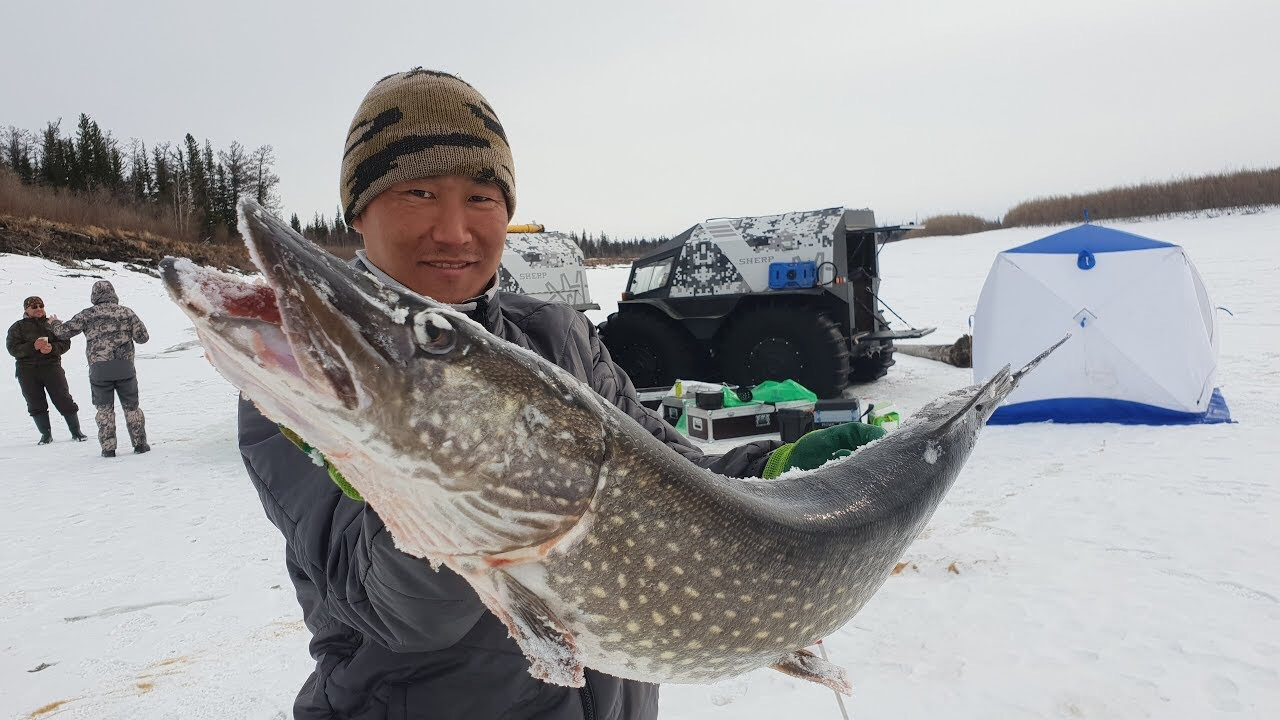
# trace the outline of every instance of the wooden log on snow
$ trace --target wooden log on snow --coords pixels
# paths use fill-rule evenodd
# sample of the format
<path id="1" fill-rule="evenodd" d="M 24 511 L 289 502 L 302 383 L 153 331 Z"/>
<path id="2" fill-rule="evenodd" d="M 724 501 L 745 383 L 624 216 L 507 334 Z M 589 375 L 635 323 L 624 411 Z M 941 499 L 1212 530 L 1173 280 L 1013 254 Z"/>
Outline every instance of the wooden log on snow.
<path id="1" fill-rule="evenodd" d="M 962 368 L 972 368 L 972 336 L 967 334 L 962 336 L 954 343 L 949 345 L 927 344 L 895 344 L 895 352 L 902 354 L 933 360 Z"/>

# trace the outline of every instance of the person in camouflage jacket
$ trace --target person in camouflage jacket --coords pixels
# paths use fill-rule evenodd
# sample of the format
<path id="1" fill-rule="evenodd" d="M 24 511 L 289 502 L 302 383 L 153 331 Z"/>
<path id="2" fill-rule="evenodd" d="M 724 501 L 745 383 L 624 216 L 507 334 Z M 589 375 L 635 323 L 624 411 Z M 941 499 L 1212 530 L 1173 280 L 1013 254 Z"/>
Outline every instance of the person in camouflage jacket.
<path id="1" fill-rule="evenodd" d="M 96 409 L 99 440 L 103 457 L 114 457 L 117 445 L 114 399 L 118 393 L 125 416 L 127 429 L 136 454 L 150 451 L 146 438 L 144 416 L 139 404 L 139 396 L 135 365 L 135 343 L 145 343 L 150 339 L 146 327 L 130 308 L 120 305 L 113 285 L 105 279 L 95 283 L 91 291 L 91 307 L 84 309 L 64 323 L 53 317 L 50 327 L 59 338 L 69 339 L 81 333 L 85 335 L 93 404 Z"/>

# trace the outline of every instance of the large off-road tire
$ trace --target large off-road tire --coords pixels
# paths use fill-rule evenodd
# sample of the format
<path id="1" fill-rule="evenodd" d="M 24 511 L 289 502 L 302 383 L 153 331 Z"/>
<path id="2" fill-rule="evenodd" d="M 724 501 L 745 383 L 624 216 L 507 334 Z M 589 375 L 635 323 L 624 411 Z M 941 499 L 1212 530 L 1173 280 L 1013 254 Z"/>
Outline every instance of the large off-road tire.
<path id="1" fill-rule="evenodd" d="M 858 357 L 851 360 L 849 378 L 852 383 L 869 383 L 887 375 L 888 369 L 896 363 L 893 343 L 884 343 L 877 354 Z"/>
<path id="2" fill-rule="evenodd" d="M 768 380 L 795 380 L 824 399 L 838 397 L 847 385 L 850 368 L 847 342 L 834 322 L 812 309 L 799 306 L 771 305 L 740 311 L 722 333 L 718 341 L 716 355 L 722 377 L 726 382 L 749 386 Z"/>
<path id="3" fill-rule="evenodd" d="M 637 388 L 670 386 L 678 379 L 703 379 L 708 363 L 708 353 L 697 346 L 686 330 L 673 321 L 649 312 L 622 312 L 612 314 L 600 329 L 601 339 L 609 351 L 615 363 L 623 369 Z"/>

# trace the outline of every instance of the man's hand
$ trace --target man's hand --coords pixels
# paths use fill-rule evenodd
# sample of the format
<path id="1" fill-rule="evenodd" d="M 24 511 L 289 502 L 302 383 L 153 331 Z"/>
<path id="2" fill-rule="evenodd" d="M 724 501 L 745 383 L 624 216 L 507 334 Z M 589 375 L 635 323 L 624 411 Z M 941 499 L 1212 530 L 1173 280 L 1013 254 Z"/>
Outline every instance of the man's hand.
<path id="1" fill-rule="evenodd" d="M 48 354 L 52 352 L 53 348 L 47 339 L 43 338 L 40 338 L 35 341 L 34 346 L 36 350 L 43 354 Z"/>

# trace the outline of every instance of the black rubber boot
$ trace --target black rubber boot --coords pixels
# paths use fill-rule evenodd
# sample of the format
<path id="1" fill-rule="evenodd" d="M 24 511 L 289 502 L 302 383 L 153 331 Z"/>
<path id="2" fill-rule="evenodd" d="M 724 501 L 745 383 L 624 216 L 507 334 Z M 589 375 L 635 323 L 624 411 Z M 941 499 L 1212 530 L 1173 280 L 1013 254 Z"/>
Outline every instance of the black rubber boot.
<path id="1" fill-rule="evenodd" d="M 47 412 L 32 416 L 35 423 L 41 434 L 38 445 L 50 444 L 52 441 L 50 421 L 48 413 Z"/>
<path id="2" fill-rule="evenodd" d="M 150 446 L 145 442 L 135 446 L 134 449 L 135 454 L 140 454 L 145 453 L 150 451 Z"/>
<path id="3" fill-rule="evenodd" d="M 78 442 L 82 442 L 87 440 L 87 436 L 82 433 L 79 421 L 77 414 L 68 414 L 63 416 L 71 435 L 72 439 Z"/>
<path id="4" fill-rule="evenodd" d="M 113 450 L 102 450 L 101 453 L 102 457 L 107 458 L 112 458 L 116 457 L 116 452 L 113 448 Z"/>

